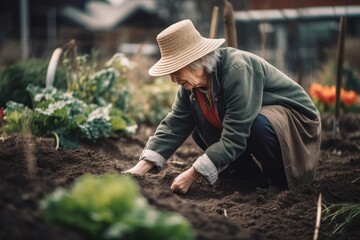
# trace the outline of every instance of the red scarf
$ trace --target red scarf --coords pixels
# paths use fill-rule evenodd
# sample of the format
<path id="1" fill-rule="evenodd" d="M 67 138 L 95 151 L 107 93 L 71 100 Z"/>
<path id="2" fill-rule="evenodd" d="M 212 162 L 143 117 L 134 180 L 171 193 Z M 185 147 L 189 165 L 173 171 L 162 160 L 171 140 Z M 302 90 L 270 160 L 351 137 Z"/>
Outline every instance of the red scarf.
<path id="1" fill-rule="evenodd" d="M 205 94 L 198 89 L 196 89 L 197 98 L 198 98 L 201 109 L 207 121 L 215 127 L 221 130 L 222 128 L 222 124 L 220 120 L 219 116 L 212 100 L 208 101 L 206 98 Z"/>

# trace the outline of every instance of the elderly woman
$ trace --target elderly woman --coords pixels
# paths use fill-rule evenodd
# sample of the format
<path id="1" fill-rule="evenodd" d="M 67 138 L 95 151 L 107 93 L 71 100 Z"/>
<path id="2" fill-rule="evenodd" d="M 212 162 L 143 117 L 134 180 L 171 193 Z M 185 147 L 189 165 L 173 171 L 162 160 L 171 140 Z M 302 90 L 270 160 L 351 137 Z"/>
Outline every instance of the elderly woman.
<path id="1" fill-rule="evenodd" d="M 320 139 L 321 125 L 319 113 L 308 95 L 301 86 L 263 59 L 251 53 L 228 47 L 220 48 L 225 39 L 210 39 L 202 37 L 190 20 L 184 20 L 170 26 L 158 35 L 157 39 L 161 54 L 161 59 L 149 69 L 149 74 L 153 76 L 170 75 L 172 81 L 180 85 L 172 110 L 159 125 L 154 135 L 149 138 L 137 164 L 125 172 L 141 175 L 153 168 L 161 169 L 178 147 L 191 135 L 195 141 L 205 152 L 194 161 L 191 167 L 175 178 L 171 186 L 173 192 L 186 193 L 191 185 L 201 175 L 212 184 L 216 182 L 220 173 L 227 168 L 233 168 L 237 174 L 249 177 L 256 176 L 260 173 L 267 179 L 269 191 L 279 192 L 285 190 L 292 189 L 297 186 L 310 183 L 314 179 L 320 148 Z"/>

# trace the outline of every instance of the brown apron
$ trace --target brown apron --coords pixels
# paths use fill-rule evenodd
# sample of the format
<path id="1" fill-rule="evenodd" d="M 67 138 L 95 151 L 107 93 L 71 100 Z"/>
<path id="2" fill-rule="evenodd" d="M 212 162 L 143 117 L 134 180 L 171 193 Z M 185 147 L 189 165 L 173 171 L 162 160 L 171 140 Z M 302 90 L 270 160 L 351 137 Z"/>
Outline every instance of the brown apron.
<path id="1" fill-rule="evenodd" d="M 317 120 L 312 120 L 294 110 L 283 107 L 279 105 L 273 105 L 269 106 L 263 106 L 261 109 L 260 114 L 264 115 L 271 123 L 276 133 L 280 143 L 284 166 L 289 188 L 291 191 L 297 186 L 311 183 L 315 177 L 317 165 L 319 159 L 321 139 L 321 121 L 319 117 Z"/>

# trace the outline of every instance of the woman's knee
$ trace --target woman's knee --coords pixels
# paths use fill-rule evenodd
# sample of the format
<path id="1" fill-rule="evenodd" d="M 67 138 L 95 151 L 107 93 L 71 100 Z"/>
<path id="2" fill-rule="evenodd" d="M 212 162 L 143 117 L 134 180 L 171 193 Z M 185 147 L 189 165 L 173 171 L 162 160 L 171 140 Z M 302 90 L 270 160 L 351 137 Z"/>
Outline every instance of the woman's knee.
<path id="1" fill-rule="evenodd" d="M 284 169 L 282 156 L 281 152 L 281 148 L 276 134 L 271 124 L 266 117 L 262 115 L 258 115 L 253 124 L 251 128 L 251 133 L 248 142 L 249 151 L 254 155 L 261 164 L 264 175 L 269 178 L 270 184 L 278 186 L 286 186 L 286 177 Z"/>
<path id="2" fill-rule="evenodd" d="M 252 125 L 249 139 L 250 143 L 254 143 L 256 145 L 260 143 L 265 143 L 271 139 L 276 138 L 276 135 L 271 125 L 271 124 L 265 116 L 259 114 L 255 119 Z"/>

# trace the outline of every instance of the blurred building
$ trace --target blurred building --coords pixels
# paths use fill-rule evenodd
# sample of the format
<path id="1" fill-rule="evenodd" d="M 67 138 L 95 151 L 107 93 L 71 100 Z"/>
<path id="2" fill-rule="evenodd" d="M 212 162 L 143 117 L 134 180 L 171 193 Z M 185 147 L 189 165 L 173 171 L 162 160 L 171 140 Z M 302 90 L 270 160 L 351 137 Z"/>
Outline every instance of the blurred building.
<path id="1" fill-rule="evenodd" d="M 113 4 L 107 1 L 91 1 L 81 0 L 73 1 L 19 0 L 1 9 L 0 28 L 0 65 L 14 62 L 20 60 L 22 56 L 21 51 L 24 51 L 24 43 L 23 38 L 27 37 L 26 41 L 28 52 L 27 57 L 49 57 L 54 49 L 62 46 L 72 39 L 76 40 L 79 53 L 90 53 L 92 49 L 96 49 L 101 57 L 108 58 L 118 51 L 126 53 L 134 53 L 138 50 L 147 55 L 157 54 L 157 49 L 154 40 L 159 32 L 168 25 L 168 22 L 159 16 L 156 1 L 152 0 L 133 0 L 129 1 L 113 0 Z M 24 5 L 26 3 L 26 16 L 22 16 Z M 24 25 L 27 31 L 24 35 Z M 22 18 L 26 17 L 25 22 Z"/>
<path id="2" fill-rule="evenodd" d="M 254 52 L 271 62 L 279 68 L 291 75 L 297 75 L 299 82 L 302 77 L 312 73 L 317 70 L 322 63 L 331 53 L 336 48 L 338 39 L 340 17 L 344 15 L 347 19 L 347 25 L 346 32 L 347 38 L 360 40 L 360 1 L 349 0 L 327 1 L 316 0 L 310 1 L 266 1 L 252 0 L 250 7 L 252 9 L 242 10 L 236 10 L 235 15 L 239 44 L 239 48 Z"/>
<path id="3" fill-rule="evenodd" d="M 66 20 L 67 24 L 63 24 L 59 30 L 59 36 L 64 40 L 72 38 L 79 39 L 84 46 L 85 53 L 94 47 L 99 53 L 105 57 L 112 56 L 115 52 L 120 51 L 127 54 L 134 54 L 137 52 L 147 55 L 153 55 L 157 54 L 157 48 L 154 41 L 158 32 L 167 26 L 167 22 L 158 15 L 156 1 L 133 0 L 131 1 L 117 1 L 118 3 L 114 5 L 100 1 L 91 1 L 87 2 L 84 9 L 79 9 L 73 6 L 66 6 L 61 9 L 60 14 L 64 21 Z M 85 34 L 89 37 L 87 38 L 81 37 Z"/>

